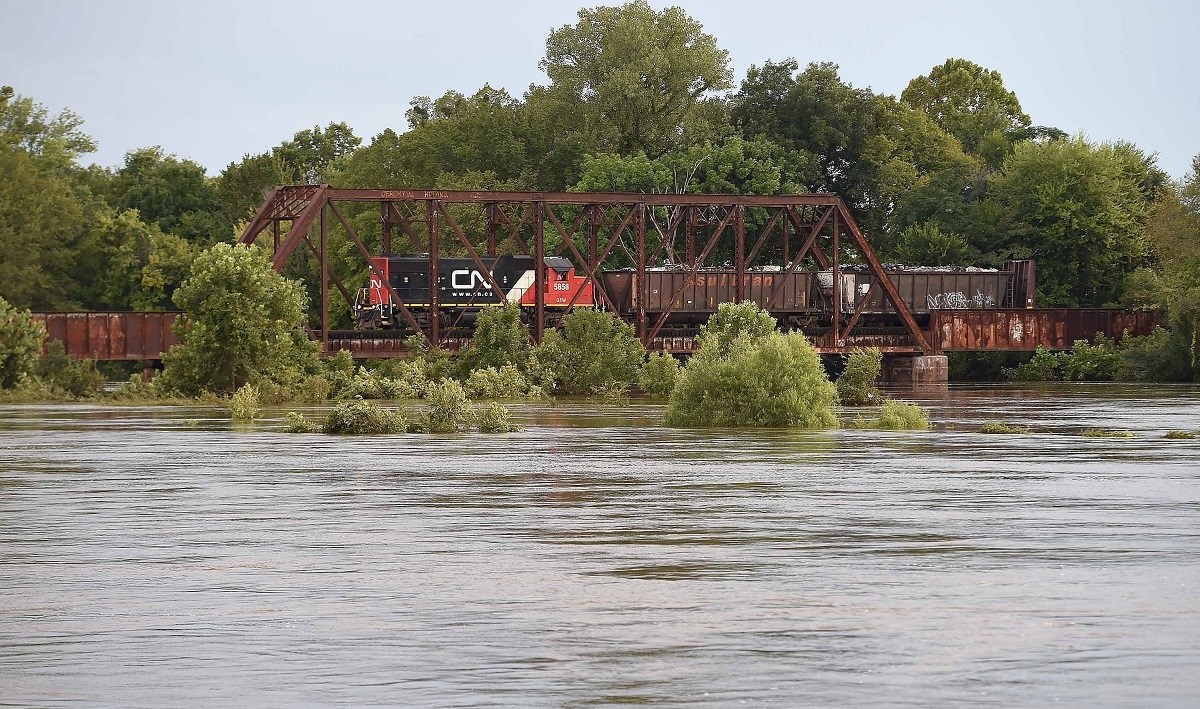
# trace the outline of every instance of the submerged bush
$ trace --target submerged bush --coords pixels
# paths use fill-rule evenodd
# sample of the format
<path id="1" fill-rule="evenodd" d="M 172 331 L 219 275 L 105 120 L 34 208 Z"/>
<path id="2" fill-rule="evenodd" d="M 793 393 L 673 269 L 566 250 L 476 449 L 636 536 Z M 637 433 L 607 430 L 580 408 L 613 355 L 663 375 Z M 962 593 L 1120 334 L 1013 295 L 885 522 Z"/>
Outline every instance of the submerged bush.
<path id="1" fill-rule="evenodd" d="M 1171 430 L 1165 434 L 1165 438 L 1170 439 L 1193 439 L 1200 438 L 1200 431 Z"/>
<path id="2" fill-rule="evenodd" d="M 1123 339 L 1120 346 L 1121 360 L 1116 373 L 1116 379 L 1127 381 L 1181 382 L 1193 381 L 1195 377 L 1192 366 L 1190 346 L 1188 339 L 1179 333 L 1156 327 L 1149 336 Z"/>
<path id="3" fill-rule="evenodd" d="M 398 410 L 383 408 L 373 403 L 362 401 L 340 402 L 327 416 L 323 429 L 323 433 L 356 435 L 369 434 L 393 434 L 404 433 L 407 427 L 404 413 Z"/>
<path id="4" fill-rule="evenodd" d="M 76 398 L 96 394 L 103 384 L 103 379 L 94 361 L 89 359 L 78 359 L 67 354 L 62 341 L 52 340 L 46 343 L 46 351 L 38 360 L 34 369 L 36 376 L 54 388 Z"/>
<path id="5" fill-rule="evenodd" d="M 303 379 L 296 387 L 294 391 L 294 398 L 299 401 L 310 403 L 318 403 L 328 400 L 332 392 L 333 388 L 328 378 L 322 374 L 314 374 Z"/>
<path id="6" fill-rule="evenodd" d="M 261 411 L 259 393 L 258 389 L 253 384 L 246 384 L 236 391 L 231 398 L 229 406 L 232 418 L 236 420 L 254 420 Z"/>
<path id="7" fill-rule="evenodd" d="M 988 434 L 1026 434 L 1030 433 L 1029 427 L 1001 422 L 987 422 L 980 426 L 979 433 Z"/>
<path id="8" fill-rule="evenodd" d="M 630 325 L 608 313 L 592 309 L 576 309 L 563 317 L 561 329 L 546 332 L 542 343 L 535 349 L 531 366 L 543 379 L 542 383 L 550 391 L 568 394 L 594 394 L 614 383 L 628 385 L 635 380 L 646 352 Z"/>
<path id="9" fill-rule="evenodd" d="M 772 332 L 762 337 L 744 332 L 728 342 L 716 337 L 708 338 L 683 369 L 669 399 L 665 422 L 669 426 L 705 427 L 767 427 L 830 428 L 836 426 L 837 420 L 834 412 L 837 396 L 835 387 L 826 377 L 816 351 L 800 332 L 784 334 Z"/>
<path id="10" fill-rule="evenodd" d="M 926 430 L 930 428 L 929 414 L 927 410 L 913 403 L 890 400 L 883 405 L 874 427 L 886 430 Z"/>
<path id="11" fill-rule="evenodd" d="M 1066 354 L 1062 359 L 1063 378 L 1070 381 L 1113 381 L 1123 358 L 1114 341 L 1099 334 L 1094 344 L 1084 340 L 1076 341 L 1071 352 Z"/>
<path id="12" fill-rule="evenodd" d="M 510 364 L 506 364 L 498 368 L 486 367 L 472 370 L 463 388 L 470 399 L 507 399 L 523 397 L 539 392 L 516 367 Z"/>
<path id="13" fill-rule="evenodd" d="M 674 387 L 680 372 L 680 364 L 672 355 L 662 352 L 650 354 L 647 360 L 641 367 L 638 377 L 638 387 L 647 394 L 656 395 L 668 395 Z"/>
<path id="14" fill-rule="evenodd" d="M 848 356 L 844 370 L 836 382 L 838 397 L 841 404 L 845 406 L 863 406 L 878 403 L 883 397 L 874 384 L 880 377 L 882 370 L 882 353 L 876 348 L 855 350 Z"/>
<path id="15" fill-rule="evenodd" d="M 481 308 L 472 342 L 458 357 L 459 372 L 465 377 L 469 372 L 485 368 L 499 369 L 509 365 L 518 369 L 527 367 L 532 348 L 530 334 L 527 326 L 521 320 L 521 306 L 516 303 L 508 303 L 502 306 L 490 306 Z"/>
<path id="16" fill-rule="evenodd" d="M 518 431 L 521 427 L 513 421 L 511 412 L 498 402 L 494 401 L 477 409 L 474 413 L 476 424 L 481 433 L 502 433 Z"/>
<path id="17" fill-rule="evenodd" d="M 426 396 L 428 407 L 424 418 L 425 430 L 432 433 L 448 433 L 457 432 L 469 428 L 473 421 L 473 413 L 462 385 L 455 380 L 443 379 L 442 381 L 429 387 Z"/>
<path id="18" fill-rule="evenodd" d="M 1010 370 L 1005 370 L 1005 377 L 1011 381 L 1026 382 L 1057 381 L 1062 379 L 1062 371 L 1065 354 L 1052 352 L 1039 345 L 1030 360 Z"/>
<path id="19" fill-rule="evenodd" d="M 289 412 L 285 420 L 284 431 L 290 433 L 313 433 L 318 430 L 318 426 L 314 423 L 310 421 L 303 415 L 297 412 Z"/>

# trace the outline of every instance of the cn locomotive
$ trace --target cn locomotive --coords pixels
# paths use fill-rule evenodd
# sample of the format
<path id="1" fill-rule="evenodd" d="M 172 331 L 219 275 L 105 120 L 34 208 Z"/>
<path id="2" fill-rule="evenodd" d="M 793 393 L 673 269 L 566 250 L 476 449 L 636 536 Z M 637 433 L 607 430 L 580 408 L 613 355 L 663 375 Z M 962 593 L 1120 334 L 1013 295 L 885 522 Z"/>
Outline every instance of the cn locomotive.
<path id="1" fill-rule="evenodd" d="M 677 330 L 692 330 L 707 321 L 721 303 L 737 300 L 738 274 L 732 267 L 706 267 L 694 270 L 681 266 L 660 266 L 647 269 L 645 285 L 639 289 L 638 272 L 632 269 L 602 270 L 597 273 L 603 297 L 594 292 L 592 280 L 578 273 L 569 258 L 546 257 L 543 285 L 546 324 L 552 326 L 569 307 L 611 306 L 617 315 L 631 321 L 641 307 L 649 317 Z M 886 265 L 884 270 L 918 322 L 924 326 L 933 310 L 1018 308 L 1033 307 L 1034 267 L 1033 261 L 1007 261 L 1001 269 Z M 439 258 L 436 290 L 441 324 L 471 327 L 482 308 L 500 303 L 492 284 L 500 289 L 504 302 L 519 304 L 530 318 L 536 303 L 534 258 L 525 254 L 480 258 L 492 278 L 481 273 L 474 258 Z M 741 287 L 742 298 L 754 302 L 773 314 L 784 329 L 818 330 L 830 322 L 834 308 L 833 270 L 789 270 L 781 266 L 760 266 L 746 270 Z M 403 329 L 407 326 L 391 296 L 393 291 L 422 328 L 433 313 L 428 255 L 390 255 L 372 259 L 369 285 L 358 293 L 352 310 L 357 327 L 367 329 Z M 847 265 L 841 268 L 837 308 L 842 313 L 858 312 L 863 328 L 900 327 L 899 317 L 876 283 L 877 277 L 864 266 Z"/>

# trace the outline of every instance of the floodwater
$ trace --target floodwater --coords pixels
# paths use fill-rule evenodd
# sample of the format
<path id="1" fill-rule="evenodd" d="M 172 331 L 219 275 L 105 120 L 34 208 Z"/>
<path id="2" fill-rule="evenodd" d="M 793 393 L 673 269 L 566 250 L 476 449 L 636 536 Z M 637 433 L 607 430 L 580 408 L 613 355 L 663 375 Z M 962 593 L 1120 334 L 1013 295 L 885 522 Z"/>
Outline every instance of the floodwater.
<path id="1" fill-rule="evenodd" d="M 527 430 L 497 438 L 470 435 L 345 438 L 275 433 L 278 418 L 235 429 L 214 409 L 116 409 L 82 405 L 0 407 L 0 704 L 44 706 L 583 706 L 608 705 L 737 706 L 948 705 L 1195 706 L 1200 699 L 1200 440 L 1163 440 L 1168 429 L 1200 428 L 1200 388 L 1081 385 L 1038 388 L 976 387 L 913 396 L 932 408 L 931 432 L 697 432 L 660 428 L 662 406 L 651 404 L 542 403 L 520 406 Z M 1041 432 L 1025 436 L 985 436 L 972 431 L 991 419 L 1027 423 Z M 1133 438 L 1084 438 L 1079 430 L 1101 426 L 1134 431 Z"/>

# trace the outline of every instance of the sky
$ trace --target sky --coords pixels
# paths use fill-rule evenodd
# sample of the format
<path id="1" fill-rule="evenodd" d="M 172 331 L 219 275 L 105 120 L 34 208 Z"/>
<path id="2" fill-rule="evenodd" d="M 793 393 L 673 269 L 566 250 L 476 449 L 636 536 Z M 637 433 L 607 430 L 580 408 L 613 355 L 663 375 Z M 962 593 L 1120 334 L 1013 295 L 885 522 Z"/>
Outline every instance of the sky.
<path id="1" fill-rule="evenodd" d="M 127 151 L 152 145 L 203 164 L 212 175 L 246 155 L 265 151 L 303 129 L 344 120 L 365 142 L 387 128 L 406 130 L 404 114 L 413 96 L 438 96 L 450 89 L 470 94 L 486 83 L 520 97 L 531 84 L 549 83 L 538 67 L 549 31 L 576 21 L 578 8 L 602 3 L 535 1 L 511 2 L 340 0 L 334 3 L 305 0 L 152 0 L 0 0 L 0 82 L 56 111 L 68 107 L 84 119 L 84 131 L 98 140 L 99 150 L 84 160 L 117 167 Z M 912 78 L 955 56 L 999 71 L 1034 122 L 1100 141 L 1125 140 L 1159 156 L 1159 166 L 1181 179 L 1200 150 L 1200 0 L 987 2 L 966 0 L 882 1 L 651 0 L 652 7 L 681 6 L 728 50 L 737 84 L 751 65 L 793 57 L 801 64 L 829 61 L 840 65 L 843 81 L 897 96 Z"/>

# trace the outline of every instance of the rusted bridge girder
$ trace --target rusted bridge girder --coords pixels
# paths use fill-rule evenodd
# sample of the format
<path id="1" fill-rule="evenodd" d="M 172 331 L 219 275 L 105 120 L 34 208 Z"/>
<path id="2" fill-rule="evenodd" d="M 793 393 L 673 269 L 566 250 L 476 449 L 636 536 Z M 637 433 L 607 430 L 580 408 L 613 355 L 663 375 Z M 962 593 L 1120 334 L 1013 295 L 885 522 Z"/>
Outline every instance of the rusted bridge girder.
<path id="1" fill-rule="evenodd" d="M 273 266 L 282 271 L 302 245 L 318 259 L 321 273 L 321 335 L 324 348 L 330 348 L 329 282 L 350 302 L 353 297 L 330 261 L 330 224 L 341 233 L 363 261 L 361 273 L 373 270 L 372 256 L 392 251 L 396 237 L 406 241 L 413 251 L 429 253 L 430 284 L 437 283 L 438 259 L 449 249 L 473 259 L 481 274 L 489 274 L 479 253 L 494 256 L 501 252 L 532 256 L 538 281 L 532 335 L 540 342 L 546 325 L 544 294 L 541 284 L 546 256 L 569 257 L 590 281 L 597 300 L 613 310 L 598 273 L 615 265 L 631 269 L 635 277 L 630 317 L 642 342 L 650 349 L 669 339 L 663 330 L 689 280 L 724 257 L 733 271 L 736 300 L 744 299 L 749 276 L 769 258 L 789 276 L 807 263 L 836 274 L 847 257 L 857 256 L 875 277 L 876 285 L 845 322 L 838 306 L 831 307 L 832 328 L 818 347 L 825 351 L 843 351 L 875 343 L 890 351 L 929 353 L 934 349 L 841 199 L 830 193 L 767 196 L 349 189 L 318 185 L 275 188 L 240 237 L 241 244 L 254 244 L 268 228 L 272 236 Z M 876 342 L 853 335 L 862 313 L 869 302 L 891 305 L 906 330 L 900 341 Z M 431 288 L 430 315 L 425 326 L 382 276 L 402 319 L 435 346 L 454 347 L 457 343 L 443 330 L 435 288 Z M 687 273 L 663 309 L 648 313 L 647 269 L 669 262 Z M 842 278 L 833 278 L 833 304 L 841 303 Z M 778 302 L 782 277 L 767 298 L 767 304 Z M 501 303 L 504 293 L 492 282 L 492 295 Z M 476 226 L 471 236 L 463 224 Z M 364 212 L 362 203 L 377 205 Z M 320 231 L 315 245 L 311 231 Z"/>

